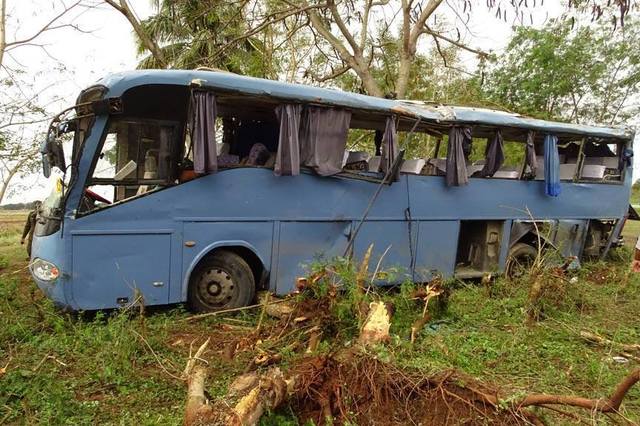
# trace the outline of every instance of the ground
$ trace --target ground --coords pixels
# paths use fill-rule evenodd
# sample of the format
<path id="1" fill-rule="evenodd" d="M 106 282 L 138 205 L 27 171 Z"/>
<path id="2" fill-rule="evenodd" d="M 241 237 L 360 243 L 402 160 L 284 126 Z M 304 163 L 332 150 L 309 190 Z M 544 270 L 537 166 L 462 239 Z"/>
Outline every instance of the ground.
<path id="1" fill-rule="evenodd" d="M 222 396 L 233 377 L 245 370 L 253 354 L 240 351 L 231 359 L 225 355 L 229 341 L 240 341 L 257 327 L 259 311 L 185 322 L 190 315 L 182 306 L 136 312 L 70 315 L 57 312 L 29 279 L 25 252 L 19 241 L 25 212 L 0 215 L 0 424 L 182 424 L 186 385 L 179 379 L 191 349 L 195 350 L 206 338 L 211 337 L 213 349 L 207 356 L 210 368 L 207 390 L 211 398 Z M 420 314 L 421 308 L 415 302 L 400 296 L 390 296 L 396 305 L 391 341 L 379 350 L 378 358 L 392 360 L 396 366 L 429 375 L 452 369 L 498 387 L 504 395 L 520 396 L 532 392 L 572 394 L 595 398 L 607 396 L 623 377 L 638 366 L 637 359 L 619 357 L 616 345 L 594 346 L 580 338 L 581 330 L 596 333 L 618 343 L 640 343 L 638 308 L 640 304 L 640 279 L 628 271 L 630 249 L 622 249 L 611 256 L 607 263 L 588 263 L 572 280 L 570 275 L 540 301 L 540 319 L 534 324 L 525 324 L 528 288 L 527 282 L 511 283 L 500 279 L 490 286 L 458 283 L 454 285 L 447 304 L 433 312 L 433 317 L 412 346 L 408 341 L 408 327 Z M 583 422 L 597 424 L 634 424 L 640 422 L 640 391 L 639 387 L 629 393 L 620 416 L 609 417 L 571 410 Z M 292 408 L 287 406 L 263 419 L 264 424 L 298 424 Z M 577 419 L 546 410 L 538 410 L 547 424 L 577 424 Z M 634 244 L 640 227 L 631 221 L 625 228 L 627 244 Z M 292 359 L 287 347 L 277 348 L 283 359 L 281 368 L 285 369 Z M 318 350 L 326 350 L 330 345 L 326 341 Z M 349 330 L 339 330 L 337 334 L 349 334 Z"/>

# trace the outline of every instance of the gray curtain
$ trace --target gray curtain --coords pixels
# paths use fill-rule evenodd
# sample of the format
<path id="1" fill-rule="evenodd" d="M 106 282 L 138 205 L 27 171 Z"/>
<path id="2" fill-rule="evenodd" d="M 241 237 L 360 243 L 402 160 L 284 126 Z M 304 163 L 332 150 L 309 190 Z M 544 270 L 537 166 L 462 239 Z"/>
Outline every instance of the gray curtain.
<path id="1" fill-rule="evenodd" d="M 194 172 L 198 174 L 212 173 L 217 171 L 217 156 L 215 134 L 216 106 L 215 96 L 213 92 L 205 91 L 193 91 L 191 96 L 189 128 L 193 148 Z"/>
<path id="2" fill-rule="evenodd" d="M 503 138 L 500 130 L 496 130 L 493 136 L 486 146 L 485 153 L 485 163 L 483 168 L 480 172 L 480 177 L 491 177 L 498 171 L 504 162 L 503 142 Z"/>
<path id="3" fill-rule="evenodd" d="M 471 128 L 455 126 L 451 128 L 449 133 L 448 148 L 446 163 L 446 182 L 447 186 L 460 186 L 468 184 L 468 180 L 465 155 L 463 146 L 466 145 L 470 146 L 471 142 Z"/>
<path id="4" fill-rule="evenodd" d="M 303 165 L 312 168 L 321 176 L 328 176 L 341 172 L 351 115 L 350 111 L 328 108 L 309 107 L 304 109 L 300 126 L 300 160 Z"/>
<path id="5" fill-rule="evenodd" d="M 381 171 L 386 174 L 391 168 L 398 153 L 396 126 L 396 120 L 395 116 L 391 116 L 386 119 L 385 129 L 382 138 L 382 146 L 380 166 Z"/>
<path id="6" fill-rule="evenodd" d="M 527 135 L 526 147 L 525 158 L 525 168 L 528 164 L 532 175 L 535 176 L 537 171 L 537 161 L 534 142 L 535 142 L 535 131 L 529 131 Z"/>
<path id="7" fill-rule="evenodd" d="M 295 176 L 300 174 L 300 153 L 299 134 L 302 106 L 294 104 L 283 104 L 276 107 L 276 114 L 280 122 L 279 131 L 279 141 L 275 164 L 274 173 L 279 176 L 290 175 Z"/>

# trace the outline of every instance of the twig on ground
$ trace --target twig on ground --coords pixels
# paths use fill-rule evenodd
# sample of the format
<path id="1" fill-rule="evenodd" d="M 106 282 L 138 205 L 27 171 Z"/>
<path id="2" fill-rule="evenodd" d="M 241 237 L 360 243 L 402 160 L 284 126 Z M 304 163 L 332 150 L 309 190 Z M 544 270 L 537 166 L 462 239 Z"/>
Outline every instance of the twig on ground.
<path id="1" fill-rule="evenodd" d="M 182 319 L 181 322 L 186 322 L 198 320 L 209 317 L 223 314 L 248 310 L 263 306 L 263 304 L 255 304 L 242 307 L 234 308 L 212 312 L 205 313 L 192 316 Z M 268 305 L 273 305 L 289 301 L 289 299 L 280 299 L 268 303 Z"/>
<path id="2" fill-rule="evenodd" d="M 158 364 L 164 372 L 170 376 L 171 377 L 177 380 L 182 380 L 181 378 L 173 374 L 167 370 L 161 361 L 159 357 L 147 341 L 143 336 L 134 330 L 131 331 L 142 340 L 142 341 L 151 352 L 155 358 Z"/>

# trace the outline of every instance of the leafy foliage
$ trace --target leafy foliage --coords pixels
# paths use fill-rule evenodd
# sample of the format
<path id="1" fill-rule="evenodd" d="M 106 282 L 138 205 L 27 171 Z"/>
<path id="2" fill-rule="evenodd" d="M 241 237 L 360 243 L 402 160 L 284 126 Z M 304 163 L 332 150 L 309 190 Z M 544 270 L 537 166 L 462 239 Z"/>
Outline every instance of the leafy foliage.
<path id="1" fill-rule="evenodd" d="M 262 41 L 256 37 L 242 37 L 248 30 L 246 20 L 246 13 L 242 2 L 230 2 L 223 0 L 209 0 L 205 1 L 183 0 L 177 1 L 159 0 L 154 3 L 158 13 L 141 22 L 145 31 L 160 44 L 160 48 L 171 67 L 191 69 L 199 67 L 212 67 L 242 74 L 258 76 L 271 76 L 266 72 L 262 52 Z M 157 68 L 159 65 L 153 56 L 149 55 L 140 64 L 140 68 Z M 221 52 L 220 48 L 235 39 L 240 39 L 233 48 Z M 145 53 L 144 45 L 138 40 L 139 53 Z"/>
<path id="2" fill-rule="evenodd" d="M 543 29 L 518 27 L 503 56 L 495 58 L 493 65 L 489 67 L 487 81 L 484 88 L 488 99 L 508 109 L 540 118 L 565 120 L 574 122 L 618 124 L 624 122 L 637 113 L 639 108 L 628 106 L 630 99 L 640 91 L 640 54 L 635 47 L 640 43 L 640 27 L 637 21 L 629 17 L 623 30 L 614 31 L 604 22 L 597 22 L 591 26 L 572 28 L 571 23 L 563 21 L 553 21 Z"/>

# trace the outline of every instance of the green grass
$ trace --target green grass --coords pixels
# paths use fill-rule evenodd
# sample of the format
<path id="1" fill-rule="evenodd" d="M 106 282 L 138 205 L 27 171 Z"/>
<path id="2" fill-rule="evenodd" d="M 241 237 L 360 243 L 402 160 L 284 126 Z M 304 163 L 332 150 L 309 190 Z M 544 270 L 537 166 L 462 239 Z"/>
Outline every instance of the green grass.
<path id="1" fill-rule="evenodd" d="M 223 324 L 256 326 L 256 315 L 246 313 L 234 316 L 232 322 L 220 319 L 189 323 L 181 322 L 188 314 L 181 307 L 149 311 L 143 318 L 131 312 L 89 316 L 67 315 L 56 311 L 28 278 L 23 248 L 19 244 L 22 216 L 13 215 L 0 224 L 0 257 L 4 263 L 0 273 L 0 368 L 6 367 L 6 372 L 0 375 L 0 424 L 181 424 L 186 385 L 177 378 L 184 367 L 192 344 L 196 347 L 208 337 L 212 338 L 212 349 L 208 354 L 211 370 L 206 387 L 213 398 L 223 395 L 229 382 L 246 367 L 254 353 L 250 350 L 240 351 L 232 361 L 222 361 L 221 356 L 225 343 L 242 338 L 242 333 Z M 525 324 L 528 288 L 527 282 L 514 283 L 498 280 L 490 290 L 477 285 L 456 283 L 445 309 L 433 310 L 434 320 L 422 331 L 413 347 L 408 341 L 409 327 L 422 311 L 419 303 L 400 294 L 384 295 L 396 304 L 391 343 L 381 349 L 381 355 L 404 367 L 419 369 L 428 374 L 448 369 L 455 369 L 501 387 L 505 396 L 533 392 L 565 393 L 593 397 L 607 396 L 619 380 L 638 365 L 634 361 L 624 364 L 613 362 L 614 348 L 591 346 L 579 338 L 581 329 L 599 333 L 617 342 L 640 343 L 640 323 L 637 316 L 640 303 L 640 278 L 628 273 L 629 250 L 622 250 L 609 264 L 588 264 L 557 292 L 543 300 L 544 319 L 531 326 Z M 640 422 L 640 389 L 633 389 L 626 400 L 624 415 L 632 421 Z M 337 333 L 347 339 L 357 331 L 347 309 L 337 308 L 341 316 Z M 265 424 L 297 423 L 286 407 L 264 419 Z M 549 424 L 569 423 L 566 418 L 545 412 Z M 284 350 L 284 369 L 295 355 Z M 595 416 L 593 422 L 607 425 L 607 417 Z M 628 225 L 626 231 L 637 235 L 638 229 Z M 580 413 L 587 420 L 591 413 Z"/>

